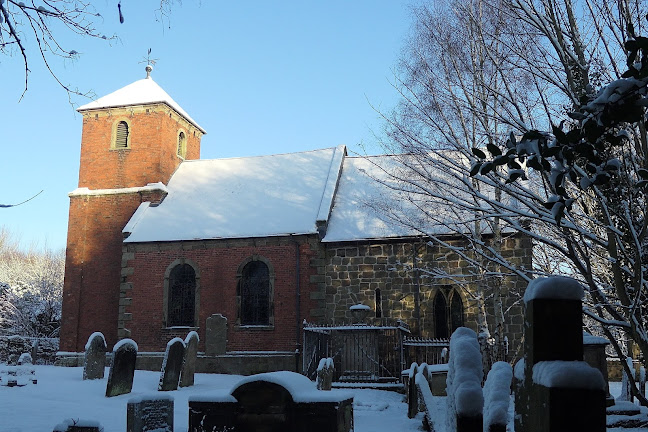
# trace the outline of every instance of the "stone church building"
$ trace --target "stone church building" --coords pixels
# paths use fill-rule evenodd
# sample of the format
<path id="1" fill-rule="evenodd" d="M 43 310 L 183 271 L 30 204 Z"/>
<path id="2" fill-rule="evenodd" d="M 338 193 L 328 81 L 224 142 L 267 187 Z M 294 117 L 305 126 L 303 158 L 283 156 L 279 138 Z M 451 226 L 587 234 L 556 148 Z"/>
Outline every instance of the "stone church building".
<path id="1" fill-rule="evenodd" d="M 149 67 L 146 77 L 79 108 L 83 121 L 78 188 L 71 192 L 60 348 L 60 358 L 79 358 L 90 334 L 101 330 L 110 346 L 125 337 L 136 340 L 140 352 L 161 353 L 172 337 L 183 337 L 193 329 L 201 336 L 199 351 L 205 351 L 207 319 L 218 313 L 227 319 L 226 350 L 228 355 L 271 354 L 288 367 L 295 367 L 295 353 L 300 351 L 304 321 L 324 324 L 351 322 L 350 306 L 363 303 L 372 309 L 367 321 L 383 323 L 399 319 L 409 324 L 415 336 L 446 338 L 460 324 L 476 328 L 476 306 L 469 292 L 442 278 L 426 278 L 423 269 L 441 269 L 455 275 L 470 271 L 457 254 L 426 242 L 420 233 L 388 221 L 365 203 L 370 198 L 388 205 L 392 197 L 386 184 L 375 180 L 385 173 L 377 166 L 390 156 L 349 157 L 344 146 L 288 154 L 211 160 L 200 160 L 201 137 L 207 132 L 151 78 Z M 504 243 L 513 258 L 530 269 L 531 245 L 527 238 L 509 237 Z M 513 341 L 522 333 L 521 308 L 509 301 L 506 332 Z M 523 281 L 506 280 L 505 289 L 519 288 Z M 462 242 L 448 234 L 448 244 Z"/>

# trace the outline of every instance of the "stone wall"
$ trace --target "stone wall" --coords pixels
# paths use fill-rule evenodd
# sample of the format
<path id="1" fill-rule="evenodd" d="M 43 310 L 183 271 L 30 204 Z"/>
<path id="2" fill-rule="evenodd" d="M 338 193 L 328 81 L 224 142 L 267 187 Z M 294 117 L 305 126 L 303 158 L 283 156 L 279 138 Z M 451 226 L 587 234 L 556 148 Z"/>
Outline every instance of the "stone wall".
<path id="1" fill-rule="evenodd" d="M 461 297 L 463 308 L 463 320 L 465 326 L 477 329 L 477 304 L 474 298 L 476 277 L 470 264 L 453 251 L 438 245 L 432 246 L 420 241 L 395 241 L 384 241 L 325 244 L 319 260 L 323 265 L 324 281 L 319 287 L 324 298 L 323 317 L 322 322 L 333 323 L 351 322 L 353 318 L 349 309 L 354 304 L 362 303 L 371 307 L 372 311 L 367 322 L 377 322 L 400 319 L 410 325 L 414 333 L 424 337 L 439 337 L 435 327 L 434 298 L 440 292 L 454 292 Z M 523 313 L 521 305 L 515 303 L 526 285 L 522 279 L 506 276 L 502 282 L 502 294 L 504 298 L 506 333 L 513 349 L 517 347 L 522 334 Z M 531 262 L 531 242 L 528 238 L 510 237 L 504 241 L 504 255 L 517 264 L 530 268 Z M 415 301 L 418 285 L 420 320 L 415 317 Z M 462 246 L 462 239 L 447 239 L 448 243 L 453 246 Z M 381 313 L 377 313 L 377 289 L 379 293 Z M 487 307 L 490 325 L 492 325 L 492 307 Z M 417 270 L 413 266 L 413 256 L 417 257 Z"/>

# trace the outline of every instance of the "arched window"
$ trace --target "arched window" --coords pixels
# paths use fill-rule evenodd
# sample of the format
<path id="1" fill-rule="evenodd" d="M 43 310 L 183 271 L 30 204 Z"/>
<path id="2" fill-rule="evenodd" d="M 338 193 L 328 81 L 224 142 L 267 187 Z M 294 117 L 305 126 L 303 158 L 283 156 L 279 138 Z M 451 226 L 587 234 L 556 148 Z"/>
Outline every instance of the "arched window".
<path id="1" fill-rule="evenodd" d="M 433 305 L 435 329 L 435 338 L 449 338 L 454 331 L 459 327 L 464 326 L 464 308 L 461 296 L 456 290 L 448 286 L 438 290 L 434 298 Z"/>
<path id="2" fill-rule="evenodd" d="M 196 283 L 196 274 L 194 268 L 188 264 L 178 264 L 170 271 L 168 282 L 168 299 L 167 304 L 168 308 L 167 323 L 167 327 L 180 326 L 187 326 L 191 327 L 195 325 Z"/>
<path id="3" fill-rule="evenodd" d="M 240 273 L 240 278 L 238 284 L 238 291 L 240 302 L 240 311 L 239 315 L 240 325 L 271 325 L 271 276 L 269 267 L 263 260 L 253 259 L 244 265 Z"/>
<path id="4" fill-rule="evenodd" d="M 177 150 L 177 155 L 182 158 L 185 158 L 186 154 L 186 136 L 184 132 L 180 131 L 178 135 Z"/>
<path id="5" fill-rule="evenodd" d="M 381 318 L 382 316 L 382 305 L 381 292 L 380 288 L 376 288 L 375 291 L 375 314 L 376 318 Z"/>
<path id="6" fill-rule="evenodd" d="M 435 337 L 440 338 L 449 338 L 448 325 L 447 303 L 444 294 L 439 290 L 436 295 L 434 299 L 434 303 L 433 308 L 434 312 L 435 332 Z"/>
<path id="7" fill-rule="evenodd" d="M 114 147 L 118 149 L 127 148 L 129 147 L 129 124 L 125 121 L 120 121 L 117 125 L 116 130 Z"/>

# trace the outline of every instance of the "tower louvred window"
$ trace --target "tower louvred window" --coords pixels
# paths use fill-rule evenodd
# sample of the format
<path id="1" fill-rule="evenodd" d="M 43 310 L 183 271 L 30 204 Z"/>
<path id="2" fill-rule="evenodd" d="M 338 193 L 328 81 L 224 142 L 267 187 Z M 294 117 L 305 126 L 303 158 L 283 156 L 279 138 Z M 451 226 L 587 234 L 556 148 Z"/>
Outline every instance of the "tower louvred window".
<path id="1" fill-rule="evenodd" d="M 128 148 L 128 143 L 129 129 L 128 124 L 124 121 L 120 121 L 117 127 L 115 143 L 115 148 Z"/>
<path id="2" fill-rule="evenodd" d="M 178 136 L 177 155 L 184 158 L 185 157 L 186 149 L 186 137 L 184 133 L 185 132 L 180 132 Z"/>

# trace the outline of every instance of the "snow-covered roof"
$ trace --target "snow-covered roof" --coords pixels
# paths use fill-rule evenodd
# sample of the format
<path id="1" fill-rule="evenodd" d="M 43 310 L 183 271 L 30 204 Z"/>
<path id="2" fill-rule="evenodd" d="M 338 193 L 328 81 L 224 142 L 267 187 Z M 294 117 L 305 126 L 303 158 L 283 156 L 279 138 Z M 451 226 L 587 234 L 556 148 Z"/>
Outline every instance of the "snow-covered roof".
<path id="1" fill-rule="evenodd" d="M 407 237 L 421 235 L 420 231 L 410 228 L 391 219 L 389 215 L 399 210 L 406 211 L 408 203 L 404 196 L 404 192 L 398 190 L 397 182 L 389 171 L 396 161 L 392 156 L 377 156 L 373 157 L 349 157 L 345 158 L 333 207 L 323 242 L 332 242 Z M 388 213 L 384 212 L 380 208 L 389 209 Z"/>
<path id="2" fill-rule="evenodd" d="M 140 242 L 281 236 L 296 234 L 316 234 L 318 214 L 329 214 L 333 196 L 331 182 L 336 183 L 345 146 L 297 153 L 227 159 L 184 161 L 167 184 L 168 195 L 159 206 L 153 206 L 143 202 L 124 229 L 124 233 L 131 233 L 124 242 Z"/>
<path id="3" fill-rule="evenodd" d="M 159 103 L 164 103 L 173 109 L 200 130 L 201 132 L 206 133 L 204 129 L 183 110 L 178 103 L 173 100 L 152 78 L 148 77 L 137 81 L 98 99 L 82 106 L 76 110 L 80 112 L 88 110 L 110 108 Z"/>

